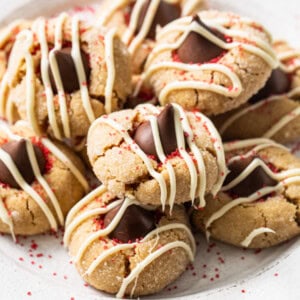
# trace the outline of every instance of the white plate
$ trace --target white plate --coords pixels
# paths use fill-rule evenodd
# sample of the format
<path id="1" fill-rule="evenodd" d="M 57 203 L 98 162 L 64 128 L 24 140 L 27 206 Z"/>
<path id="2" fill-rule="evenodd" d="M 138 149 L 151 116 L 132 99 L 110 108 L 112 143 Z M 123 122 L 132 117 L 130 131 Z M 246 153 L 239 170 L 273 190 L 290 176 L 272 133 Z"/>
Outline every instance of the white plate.
<path id="1" fill-rule="evenodd" d="M 298 266 L 300 259 L 300 239 L 295 239 L 278 247 L 262 251 L 244 250 L 214 242 L 207 244 L 203 237 L 198 236 L 198 252 L 195 265 L 194 263 L 182 277 L 160 294 L 150 298 L 207 299 L 274 299 L 287 299 L 291 300 L 300 298 L 300 286 L 298 282 Z M 1 237 L 0 246 L 0 276 L 1 280 L 0 299 L 50 299 L 102 299 L 110 297 L 89 287 L 81 280 L 62 245 L 63 232 L 59 231 L 57 235 L 51 234 L 30 238 L 20 238 L 19 243 L 14 245 L 10 237 L 6 236 Z M 267 26 L 276 38 L 285 38 L 294 45 L 300 46 L 300 0 L 281 1 L 277 0 L 214 0 L 210 2 L 211 7 L 234 11 L 256 19 Z M 57 0 L 47 1 L 1 0 L 0 19 L 5 23 L 21 17 L 33 17 L 43 14 L 50 15 L 75 5 L 94 1 L 61 1 Z M 90 18 L 90 11 L 86 14 Z"/>

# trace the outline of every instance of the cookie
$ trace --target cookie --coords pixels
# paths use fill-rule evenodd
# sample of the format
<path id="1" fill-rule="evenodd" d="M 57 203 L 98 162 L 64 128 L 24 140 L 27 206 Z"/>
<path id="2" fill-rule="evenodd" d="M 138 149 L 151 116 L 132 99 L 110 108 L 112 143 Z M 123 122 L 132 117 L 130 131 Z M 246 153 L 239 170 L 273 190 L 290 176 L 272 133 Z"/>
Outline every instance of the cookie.
<path id="1" fill-rule="evenodd" d="M 145 73 L 139 86 L 152 87 L 161 104 L 178 103 L 186 109 L 199 109 L 203 113 L 209 115 L 217 115 L 233 109 L 244 103 L 264 85 L 271 73 L 272 69 L 278 67 L 278 61 L 271 46 L 271 37 L 262 26 L 252 21 L 230 13 L 214 11 L 203 11 L 192 17 L 181 18 L 165 26 L 157 35 L 157 44 L 148 58 L 145 68 Z"/>
<path id="2" fill-rule="evenodd" d="M 299 212 L 300 194 L 300 159 L 291 154 L 288 149 L 268 139 L 251 139 L 242 141 L 230 142 L 224 145 L 226 153 L 228 167 L 230 171 L 220 192 L 216 198 L 208 197 L 206 206 L 204 210 L 195 211 L 192 218 L 195 227 L 216 239 L 236 246 L 252 248 L 265 248 L 279 244 L 292 238 L 300 233 L 300 216 Z"/>
<path id="3" fill-rule="evenodd" d="M 1 85 L 0 96 L 0 110 L 1 116 L 7 118 L 11 124 L 18 119 L 28 120 L 35 132 L 39 135 L 46 133 L 59 140 L 68 139 L 71 144 L 80 149 L 85 143 L 85 138 L 90 124 L 100 115 L 121 109 L 131 91 L 131 85 L 130 56 L 125 47 L 116 35 L 114 30 L 108 30 L 92 27 L 75 18 L 63 13 L 56 18 L 48 20 L 41 18 L 34 21 L 31 29 L 23 31 L 18 35 L 11 53 L 7 72 Z"/>
<path id="4" fill-rule="evenodd" d="M 15 41 L 16 36 L 20 31 L 24 29 L 29 28 L 30 24 L 31 23 L 27 20 L 21 19 L 15 21 L 0 29 L 0 80 L 2 80 L 6 70 L 9 56 L 13 45 Z"/>
<path id="5" fill-rule="evenodd" d="M 140 0 L 136 1 L 130 0 L 115 0 L 113 1 L 107 0 L 100 6 L 99 13 L 99 24 L 111 28 L 117 28 L 120 36 L 121 36 L 123 41 L 128 47 L 133 59 L 133 72 L 137 74 L 141 73 L 146 59 L 151 52 L 155 44 L 156 31 L 170 22 L 180 17 L 194 14 L 205 6 L 204 0 L 177 0 L 173 1 L 159 0 Z"/>
<path id="6" fill-rule="evenodd" d="M 225 141 L 237 139 L 243 139 L 261 137 L 270 138 L 280 143 L 287 143 L 297 141 L 300 136 L 300 90 L 294 90 L 285 95 L 271 97 L 254 104 L 248 104 L 241 108 L 225 114 L 214 119 L 214 122 L 222 137 Z"/>
<path id="7" fill-rule="evenodd" d="M 176 205 L 173 209 L 172 216 L 168 213 L 163 213 L 160 208 L 145 206 L 131 197 L 119 199 L 107 192 L 105 188 L 100 186 L 76 205 L 70 212 L 67 219 L 64 243 L 68 247 L 76 267 L 80 274 L 87 283 L 95 288 L 108 293 L 116 294 L 119 299 L 126 296 L 135 297 L 156 293 L 160 291 L 180 276 L 185 270 L 188 264 L 194 259 L 195 251 L 195 241 L 190 229 L 188 218 L 183 206 Z"/>
<path id="8" fill-rule="evenodd" d="M 171 104 L 163 108 L 148 104 L 139 106 L 135 109 L 113 113 L 105 117 L 101 117 L 93 123 L 89 131 L 87 145 L 88 155 L 95 174 L 102 183 L 112 192 L 120 197 L 131 193 L 141 203 L 154 205 L 171 206 L 199 198 L 201 207 L 205 206 L 204 195 L 210 192 L 216 194 L 221 186 L 226 174 L 225 162 L 222 143 L 219 135 L 210 120 L 198 112 L 186 112 L 178 104 Z"/>
<path id="9" fill-rule="evenodd" d="M 299 139 L 300 133 L 300 52 L 290 47 L 285 42 L 276 42 L 274 46 L 281 62 L 280 67 L 273 71 L 265 87 L 246 104 L 242 107 L 235 110 L 216 117 L 213 121 L 219 130 L 224 140 L 243 139 L 261 137 L 270 138 L 280 143 L 286 143 L 293 142 Z"/>
<path id="10" fill-rule="evenodd" d="M 73 205 L 82 198 L 89 189 L 84 173 L 84 167 L 80 159 L 68 148 L 60 143 L 52 141 L 46 138 L 40 138 L 35 135 L 25 121 L 18 121 L 15 126 L 10 127 L 4 122 L 0 122 L 0 228 L 0 232 L 5 233 L 10 233 L 15 239 L 15 235 L 31 235 L 43 233 L 50 230 L 56 231 L 58 227 L 64 225 L 64 218 Z"/>

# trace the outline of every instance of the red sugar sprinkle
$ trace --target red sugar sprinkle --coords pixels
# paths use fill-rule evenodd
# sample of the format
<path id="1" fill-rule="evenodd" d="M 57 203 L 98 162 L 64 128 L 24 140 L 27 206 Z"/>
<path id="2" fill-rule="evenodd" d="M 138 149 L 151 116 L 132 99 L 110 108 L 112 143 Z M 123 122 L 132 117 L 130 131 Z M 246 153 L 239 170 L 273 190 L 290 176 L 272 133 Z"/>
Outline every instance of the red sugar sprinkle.
<path id="1" fill-rule="evenodd" d="M 280 274 L 276 273 L 274 275 L 275 277 L 279 277 L 277 276 Z"/>
<path id="2" fill-rule="evenodd" d="M 32 294 L 29 290 L 27 293 L 28 296 L 31 296 Z"/>
<path id="3" fill-rule="evenodd" d="M 222 264 L 226 263 L 225 262 L 225 261 L 222 257 L 218 257 L 219 262 Z"/>
<path id="4" fill-rule="evenodd" d="M 213 282 L 214 280 L 213 276 L 211 279 L 210 277 L 210 281 Z"/>
<path id="5" fill-rule="evenodd" d="M 33 242 L 30 247 L 31 247 L 31 249 L 35 250 L 39 247 L 38 246 L 35 242 Z"/>
<path id="6" fill-rule="evenodd" d="M 57 276 L 57 273 L 55 272 L 51 275 L 56 276 Z"/>
<path id="7" fill-rule="evenodd" d="M 25 258 L 21 257 L 20 256 L 19 261 L 24 261 L 24 259 Z"/>
<path id="8" fill-rule="evenodd" d="M 38 268 L 41 269 L 44 267 L 41 265 L 39 265 Z"/>
<path id="9" fill-rule="evenodd" d="M 256 255 L 260 253 L 262 250 L 263 249 L 258 249 L 256 250 L 255 250 L 254 254 Z"/>
<path id="10" fill-rule="evenodd" d="M 246 290 L 242 289 L 241 291 L 242 293 L 246 293 Z"/>
<path id="11" fill-rule="evenodd" d="M 68 278 L 65 274 L 63 278 L 66 280 L 68 279 Z"/>
<path id="12" fill-rule="evenodd" d="M 201 277 L 203 278 L 207 278 L 207 275 L 205 274 Z"/>
<path id="13" fill-rule="evenodd" d="M 41 257 L 45 256 L 41 253 L 40 253 L 35 256 L 37 257 Z"/>

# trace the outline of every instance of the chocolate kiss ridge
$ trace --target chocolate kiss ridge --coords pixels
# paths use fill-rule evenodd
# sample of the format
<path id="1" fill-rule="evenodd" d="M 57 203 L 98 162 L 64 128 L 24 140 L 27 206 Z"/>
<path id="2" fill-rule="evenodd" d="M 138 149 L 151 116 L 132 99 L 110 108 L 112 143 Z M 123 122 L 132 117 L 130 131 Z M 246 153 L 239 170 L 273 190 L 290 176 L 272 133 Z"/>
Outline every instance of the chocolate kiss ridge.
<path id="1" fill-rule="evenodd" d="M 26 182 L 30 184 L 34 181 L 35 177 L 33 170 L 31 166 L 29 158 L 26 147 L 26 139 L 22 139 L 18 141 L 11 141 L 3 145 L 1 148 L 9 154 L 14 162 L 16 166 Z M 13 188 L 19 189 L 21 188 L 14 178 L 4 163 L 0 160 L 0 182 L 8 185 Z M 37 145 L 33 145 L 35 154 L 36 156 L 40 171 L 43 175 L 46 165 L 46 160 L 42 151 Z"/>
<path id="2" fill-rule="evenodd" d="M 263 168 L 259 166 L 253 170 L 251 174 L 250 174 L 242 181 L 231 189 L 230 190 L 233 194 L 242 197 L 246 197 L 256 192 L 260 189 L 267 186 L 274 186 L 278 184 L 278 182 L 270 177 L 264 170 Z M 254 156 L 236 161 L 235 161 L 228 166 L 229 170 L 231 171 L 228 175 L 225 181 L 224 185 L 227 185 L 243 172 L 254 159 L 260 157 Z"/>
<path id="3" fill-rule="evenodd" d="M 68 47 L 60 50 L 56 50 L 54 51 L 58 66 L 60 75 L 64 89 L 65 93 L 69 94 L 74 92 L 80 89 L 80 85 L 77 74 L 76 69 L 71 53 L 72 48 Z M 89 59 L 87 54 L 81 51 L 81 56 L 83 64 L 85 74 L 88 82 L 90 74 Z M 53 75 L 50 65 L 49 64 L 48 69 L 49 77 L 52 89 L 54 94 L 57 94 L 57 89 Z"/>
<path id="4" fill-rule="evenodd" d="M 291 82 L 289 76 L 289 75 L 279 68 L 278 68 L 274 70 L 273 70 L 271 75 L 264 87 L 255 95 L 248 101 L 251 103 L 255 103 L 259 102 L 259 101 L 267 98 L 272 95 L 278 95 L 283 94 L 289 91 L 291 86 Z"/>
<path id="5" fill-rule="evenodd" d="M 110 239 L 115 239 L 121 242 L 126 243 L 130 241 L 136 241 L 136 240 L 144 237 L 155 228 L 155 214 L 153 211 L 149 211 L 137 205 L 130 205 L 125 211 L 119 223 L 113 231 L 109 235 Z M 109 211 L 104 218 L 104 227 L 107 227 L 112 221 L 120 209 L 122 204 Z"/>
<path id="6" fill-rule="evenodd" d="M 179 5 L 177 4 L 172 4 L 161 0 L 151 26 L 146 37 L 147 38 L 155 40 L 156 28 L 158 24 L 162 27 L 166 25 L 172 21 L 179 18 L 181 14 L 181 10 Z M 139 30 L 141 29 L 146 17 L 151 1 L 149 0 L 147 1 L 146 1 L 142 8 L 138 19 L 137 28 L 135 34 L 138 34 Z"/>
<path id="7" fill-rule="evenodd" d="M 177 54 L 180 60 L 184 63 L 191 63 L 195 64 L 200 63 L 204 63 L 210 61 L 215 58 L 219 57 L 224 51 L 224 50 L 207 39 L 201 35 L 193 31 L 191 31 L 178 49 Z M 196 21 L 200 25 L 210 32 L 224 41 L 225 41 L 225 37 L 219 32 L 210 28 L 201 21 L 200 17 L 198 15 L 194 16 L 192 21 Z"/>
<path id="8" fill-rule="evenodd" d="M 160 138 L 164 152 L 166 156 L 170 154 L 175 151 L 176 151 L 177 147 L 177 143 L 176 136 L 174 118 L 174 109 L 172 105 L 168 104 L 161 112 L 158 116 L 157 120 L 159 131 Z M 152 131 L 150 122 L 146 121 L 139 126 L 136 130 L 134 136 L 134 140 L 145 153 L 149 155 L 153 155 L 156 157 L 158 157 L 156 150 Z"/>

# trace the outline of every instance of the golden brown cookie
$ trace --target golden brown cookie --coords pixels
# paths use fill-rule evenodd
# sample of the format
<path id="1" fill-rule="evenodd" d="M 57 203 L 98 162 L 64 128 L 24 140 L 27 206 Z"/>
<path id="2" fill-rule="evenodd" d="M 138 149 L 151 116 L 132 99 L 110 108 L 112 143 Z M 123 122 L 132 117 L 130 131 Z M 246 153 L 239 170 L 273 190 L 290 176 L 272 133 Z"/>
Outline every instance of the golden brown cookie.
<path id="1" fill-rule="evenodd" d="M 189 262 L 193 260 L 195 252 L 195 242 L 190 230 L 187 214 L 184 207 L 176 205 L 173 209 L 172 216 L 167 213 L 163 213 L 160 208 L 145 206 L 132 198 L 118 199 L 101 186 L 88 195 L 71 210 L 67 219 L 64 240 L 65 245 L 69 248 L 70 254 L 73 258 L 77 269 L 84 280 L 97 289 L 113 294 L 120 298 L 127 296 L 135 297 L 157 293 L 180 276 L 185 270 Z"/>
<path id="2" fill-rule="evenodd" d="M 107 186 L 108 190 L 119 196 L 130 194 L 134 195 L 137 200 L 145 204 L 160 205 L 172 205 L 190 201 L 199 198 L 201 207 L 205 206 L 204 195 L 210 192 L 216 194 L 221 186 L 226 174 L 226 169 L 222 143 L 218 133 L 209 119 L 198 112 L 186 112 L 178 104 L 171 104 L 163 108 L 150 105 L 138 105 L 134 110 L 125 110 L 101 117 L 93 123 L 89 131 L 87 145 L 89 158 L 95 174 L 102 183 Z"/>
<path id="3" fill-rule="evenodd" d="M 280 67 L 273 71 L 264 88 L 257 94 L 249 100 L 249 102 L 240 108 L 221 115 L 214 118 L 214 122 L 219 130 L 224 140 L 243 139 L 259 137 L 271 138 L 276 141 L 282 143 L 292 142 L 300 138 L 300 133 L 300 52 L 290 47 L 284 42 L 275 42 L 274 47 L 281 62 Z"/>
<path id="4" fill-rule="evenodd" d="M 55 18 L 47 20 L 40 18 L 34 21 L 30 30 L 24 30 L 18 35 L 10 56 L 9 64 L 5 79 L 2 83 L 0 93 L 0 114 L 12 123 L 19 119 L 28 120 L 37 134 L 49 134 L 59 140 L 69 139 L 74 146 L 82 147 L 90 124 L 100 115 L 121 109 L 131 91 L 131 76 L 130 57 L 125 47 L 116 35 L 114 30 L 109 30 L 92 27 L 88 24 L 64 13 Z"/>
<path id="5" fill-rule="evenodd" d="M 225 141 L 237 139 L 243 139 L 261 137 L 270 138 L 280 143 L 287 143 L 297 141 L 300 136 L 300 101 L 299 103 L 300 89 L 299 91 L 299 95 L 297 91 L 293 91 L 287 95 L 275 96 L 269 98 L 261 101 L 255 104 L 248 104 L 239 109 L 233 111 L 216 117 L 214 122 L 220 133 Z"/>
<path id="6" fill-rule="evenodd" d="M 123 42 L 127 45 L 133 59 L 133 72 L 137 74 L 141 73 L 146 59 L 149 54 L 152 50 L 155 44 L 155 37 L 156 31 L 170 22 L 182 16 L 192 15 L 205 7 L 205 0 L 177 0 L 173 1 L 161 0 L 105 0 L 99 9 L 99 24 L 111 28 L 117 28 L 119 34 L 122 38 Z"/>
<path id="7" fill-rule="evenodd" d="M 186 109 L 198 109 L 202 112 L 209 115 L 216 115 L 233 109 L 244 103 L 264 85 L 271 73 L 272 69 L 278 67 L 278 61 L 271 46 L 271 37 L 262 26 L 252 21 L 230 13 L 214 11 L 202 11 L 195 16 L 182 18 L 168 24 L 157 35 L 157 44 L 148 58 L 145 68 L 144 83 L 139 86 L 151 86 L 162 105 L 169 103 L 178 103 Z"/>
<path id="8" fill-rule="evenodd" d="M 58 227 L 64 225 L 64 218 L 73 205 L 82 198 L 89 189 L 84 173 L 84 167 L 81 161 L 70 149 L 58 142 L 52 142 L 46 138 L 40 138 L 35 135 L 28 125 L 23 121 L 19 121 L 15 126 L 10 127 L 4 122 L 0 123 L 0 231 L 4 233 L 10 233 L 14 236 L 19 234 L 24 235 L 32 235 L 42 233 L 51 230 L 56 231 Z"/>
<path id="9" fill-rule="evenodd" d="M 300 216 L 299 212 L 300 196 L 300 160 L 290 153 L 289 150 L 270 140 L 264 139 L 252 139 L 227 143 L 224 146 L 226 153 L 229 173 L 220 192 L 215 198 L 207 197 L 207 205 L 204 210 L 194 211 L 192 219 L 195 227 L 210 236 L 218 240 L 241 247 L 258 248 L 266 248 L 286 241 L 300 234 Z"/>
<path id="10" fill-rule="evenodd" d="M 17 34 L 21 31 L 30 27 L 30 21 L 23 19 L 18 19 L 20 20 L 16 20 L 11 23 L 0 29 L 0 79 L 1 81 L 3 77 L 7 68 L 7 65 L 11 50 L 16 38 Z"/>

